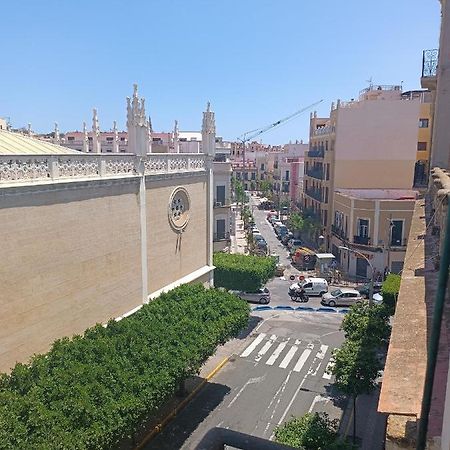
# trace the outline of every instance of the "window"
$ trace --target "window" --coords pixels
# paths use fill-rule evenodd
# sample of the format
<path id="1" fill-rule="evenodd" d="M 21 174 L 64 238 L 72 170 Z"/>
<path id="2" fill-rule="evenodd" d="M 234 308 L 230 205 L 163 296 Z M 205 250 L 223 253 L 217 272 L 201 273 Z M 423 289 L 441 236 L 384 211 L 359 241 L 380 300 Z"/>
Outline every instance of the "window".
<path id="1" fill-rule="evenodd" d="M 125 141 L 125 137 L 121 137 L 120 140 L 121 141 Z"/>
<path id="2" fill-rule="evenodd" d="M 427 143 L 425 142 L 418 142 L 417 146 L 417 150 L 420 151 L 426 151 L 427 149 Z"/>
<path id="3" fill-rule="evenodd" d="M 219 186 L 216 186 L 216 202 L 218 202 L 222 204 L 223 205 L 225 205 L 225 186 L 223 185 Z"/>
<path id="4" fill-rule="evenodd" d="M 361 237 L 368 237 L 368 233 L 369 221 L 368 219 L 358 219 L 358 236 Z"/>
<path id="5" fill-rule="evenodd" d="M 88 140 L 91 141 L 94 139 L 92 137 L 88 137 Z"/>
<path id="6" fill-rule="evenodd" d="M 257 173 L 253 172 L 251 174 L 251 180 L 256 180 L 256 174 Z"/>
<path id="7" fill-rule="evenodd" d="M 288 181 L 289 181 L 290 174 L 288 169 L 286 172 L 285 170 L 285 180 Z"/>
<path id="8" fill-rule="evenodd" d="M 403 220 L 391 220 L 391 228 L 390 245 L 393 246 L 401 246 L 402 244 L 403 232 Z"/>
<path id="9" fill-rule="evenodd" d="M 113 141 L 113 137 L 107 137 L 106 140 L 108 142 L 112 142 Z"/>
<path id="10" fill-rule="evenodd" d="M 76 139 L 72 136 L 68 136 L 68 141 L 73 141 Z"/>
<path id="11" fill-rule="evenodd" d="M 428 128 L 429 126 L 429 119 L 425 118 L 420 118 L 419 121 L 419 128 Z"/>

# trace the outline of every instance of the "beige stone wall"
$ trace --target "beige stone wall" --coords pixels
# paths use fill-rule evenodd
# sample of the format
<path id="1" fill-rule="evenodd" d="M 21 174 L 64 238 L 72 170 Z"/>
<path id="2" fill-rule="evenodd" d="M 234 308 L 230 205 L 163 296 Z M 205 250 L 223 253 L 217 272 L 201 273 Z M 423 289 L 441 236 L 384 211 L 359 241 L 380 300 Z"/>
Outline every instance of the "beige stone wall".
<path id="1" fill-rule="evenodd" d="M 31 188 L 3 189 L 0 193 L 0 234 L 2 238 L 2 256 L 0 260 L 0 344 L 0 371 L 6 371 L 18 361 L 26 361 L 31 354 L 47 351 L 54 340 L 62 336 L 80 333 L 97 322 L 103 322 L 118 316 L 140 304 L 142 296 L 141 290 L 140 234 L 137 180 L 103 183 L 77 183 Z"/>
<path id="2" fill-rule="evenodd" d="M 176 180 L 166 180 L 147 182 L 146 203 L 147 222 L 148 264 L 148 282 L 149 294 L 198 269 L 207 265 L 207 223 L 206 214 L 207 186 L 204 176 L 189 178 L 180 178 Z M 184 232 L 180 234 L 174 231 L 169 224 L 168 215 L 168 205 L 171 194 L 177 186 L 182 186 L 188 191 L 190 199 L 190 217 L 189 222 Z"/>

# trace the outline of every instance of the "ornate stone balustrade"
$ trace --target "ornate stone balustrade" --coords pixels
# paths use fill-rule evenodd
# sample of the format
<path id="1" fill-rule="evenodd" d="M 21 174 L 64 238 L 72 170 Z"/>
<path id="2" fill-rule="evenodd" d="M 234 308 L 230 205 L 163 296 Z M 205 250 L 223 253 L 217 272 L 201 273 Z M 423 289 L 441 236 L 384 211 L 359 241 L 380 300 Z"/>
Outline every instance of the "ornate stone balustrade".
<path id="1" fill-rule="evenodd" d="M 202 154 L 149 154 L 144 157 L 128 154 L 86 154 L 80 153 L 80 155 L 0 155 L 0 186 L 6 186 L 16 183 L 64 181 L 91 178 L 112 178 L 142 175 L 142 159 L 145 175 L 154 175 L 199 172 L 205 171 L 206 165 L 206 156 Z"/>

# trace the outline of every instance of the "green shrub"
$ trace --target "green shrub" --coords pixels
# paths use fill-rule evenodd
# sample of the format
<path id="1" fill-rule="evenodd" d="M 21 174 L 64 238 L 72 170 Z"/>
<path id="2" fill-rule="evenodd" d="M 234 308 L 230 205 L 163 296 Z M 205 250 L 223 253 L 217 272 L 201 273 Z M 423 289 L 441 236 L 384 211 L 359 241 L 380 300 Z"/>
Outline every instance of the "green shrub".
<path id="1" fill-rule="evenodd" d="M 255 292 L 265 284 L 270 278 L 274 276 L 276 265 L 276 260 L 272 257 L 263 257 L 238 254 L 214 253 L 214 264 L 215 268 L 214 277 L 216 287 L 220 287 L 251 292 Z"/>
<path id="2" fill-rule="evenodd" d="M 389 274 L 384 282 L 383 281 L 382 290 L 383 302 L 386 306 L 388 310 L 391 315 L 395 313 L 396 302 L 400 288 L 401 276 L 396 274 Z"/>
<path id="3" fill-rule="evenodd" d="M 200 285 L 185 285 L 161 296 L 133 315 L 118 322 L 111 320 L 106 328 L 100 325 L 87 330 L 84 335 L 61 339 L 55 342 L 48 354 L 35 356 L 29 365 L 17 364 L 10 374 L 0 375 L 0 447 L 8 449 L 93 449 L 110 448 L 125 437 L 132 435 L 143 419 L 152 415 L 177 389 L 188 376 L 197 373 L 204 361 L 214 353 L 217 345 L 236 335 L 248 322 L 249 309 L 247 304 L 230 294 L 214 289 L 206 289 Z"/>
<path id="4" fill-rule="evenodd" d="M 308 450 L 344 450 L 353 449 L 352 445 L 346 443 L 339 439 L 337 431 L 338 429 L 338 419 L 331 420 L 326 413 L 306 413 L 305 415 L 291 420 L 280 426 L 275 429 L 275 438 L 276 442 L 296 448 Z"/>

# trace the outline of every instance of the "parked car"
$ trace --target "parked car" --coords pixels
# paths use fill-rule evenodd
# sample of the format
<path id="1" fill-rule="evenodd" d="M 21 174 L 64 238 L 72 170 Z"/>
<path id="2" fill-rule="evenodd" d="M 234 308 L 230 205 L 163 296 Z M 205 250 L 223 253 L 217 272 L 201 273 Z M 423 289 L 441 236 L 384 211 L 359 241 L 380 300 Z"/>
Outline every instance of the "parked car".
<path id="1" fill-rule="evenodd" d="M 288 247 L 291 251 L 295 251 L 298 248 L 302 247 L 303 244 L 301 240 L 299 239 L 290 239 L 288 243 Z"/>
<path id="2" fill-rule="evenodd" d="M 328 284 L 326 280 L 322 278 L 310 277 L 312 278 L 306 278 L 303 280 L 293 284 L 289 287 L 289 292 L 297 291 L 302 287 L 308 296 L 322 296 L 328 292 Z"/>
<path id="3" fill-rule="evenodd" d="M 252 303 L 266 304 L 270 303 L 271 296 L 270 291 L 266 288 L 262 288 L 255 292 L 248 292 L 233 290 L 229 291 L 242 299 Z"/>
<path id="4" fill-rule="evenodd" d="M 293 233 L 289 231 L 288 232 L 288 233 L 282 237 L 281 241 L 284 245 L 288 245 L 289 241 L 293 239 Z"/>
<path id="5" fill-rule="evenodd" d="M 331 307 L 338 306 L 349 306 L 363 302 L 363 298 L 361 295 L 356 289 L 348 288 L 339 288 L 323 295 L 321 302 L 322 305 Z"/>
<path id="6" fill-rule="evenodd" d="M 368 299 L 369 297 L 370 284 L 368 283 L 367 283 L 357 289 L 364 298 Z M 373 289 L 373 294 L 375 294 L 381 292 L 382 288 L 382 282 L 374 282 Z"/>

